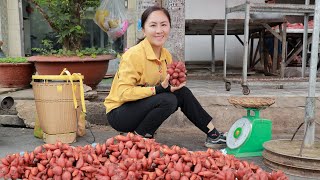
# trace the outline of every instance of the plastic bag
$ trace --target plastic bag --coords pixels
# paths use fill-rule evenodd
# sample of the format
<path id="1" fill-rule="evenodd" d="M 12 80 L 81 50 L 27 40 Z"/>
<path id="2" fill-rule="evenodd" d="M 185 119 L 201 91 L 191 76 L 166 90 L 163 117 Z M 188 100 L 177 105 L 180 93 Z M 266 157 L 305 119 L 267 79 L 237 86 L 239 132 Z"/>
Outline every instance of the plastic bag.
<path id="1" fill-rule="evenodd" d="M 129 11 L 125 8 L 123 0 L 103 0 L 97 10 L 95 14 L 94 21 L 101 29 L 107 33 L 110 38 L 114 41 L 118 38 L 124 35 L 127 30 L 129 26 L 133 21 L 132 16 L 129 15 Z"/>

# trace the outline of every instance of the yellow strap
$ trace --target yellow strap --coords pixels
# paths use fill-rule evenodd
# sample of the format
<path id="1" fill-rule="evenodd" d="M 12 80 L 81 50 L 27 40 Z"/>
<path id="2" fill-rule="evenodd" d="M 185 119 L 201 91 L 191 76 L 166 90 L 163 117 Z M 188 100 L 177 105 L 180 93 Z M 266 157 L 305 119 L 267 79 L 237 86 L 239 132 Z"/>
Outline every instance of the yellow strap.
<path id="1" fill-rule="evenodd" d="M 62 71 L 60 75 L 63 75 L 64 73 L 68 75 L 66 76 L 68 76 L 70 81 L 72 85 L 72 90 L 73 98 L 75 109 L 79 108 L 78 107 L 77 101 L 75 93 L 75 88 L 73 83 L 73 79 L 71 74 L 65 67 L 63 71 Z"/>
<path id="2" fill-rule="evenodd" d="M 73 75 L 77 77 L 78 79 L 79 77 L 80 83 L 80 95 L 82 107 L 82 111 L 86 113 L 85 101 L 84 96 L 83 79 L 82 81 L 81 74 L 79 73 L 73 73 Z"/>
<path id="3" fill-rule="evenodd" d="M 60 76 L 64 74 L 66 70 L 67 71 L 68 71 L 70 75 L 70 73 L 65 67 L 62 72 L 61 71 Z"/>
<path id="4" fill-rule="evenodd" d="M 39 80 L 48 82 L 46 81 L 50 80 L 69 80 L 69 77 L 66 75 L 33 75 L 32 78 L 34 80 Z M 82 74 L 80 77 L 81 78 L 83 79 L 84 78 Z"/>

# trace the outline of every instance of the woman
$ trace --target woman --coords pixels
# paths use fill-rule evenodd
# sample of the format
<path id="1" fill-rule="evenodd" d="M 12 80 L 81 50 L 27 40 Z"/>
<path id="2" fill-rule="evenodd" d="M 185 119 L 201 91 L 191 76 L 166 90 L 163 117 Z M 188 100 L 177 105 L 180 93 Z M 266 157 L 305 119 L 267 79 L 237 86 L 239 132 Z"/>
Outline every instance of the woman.
<path id="1" fill-rule="evenodd" d="M 110 93 L 104 101 L 107 111 L 109 124 L 117 131 L 126 132 L 133 132 L 142 136 L 152 138 L 155 132 L 166 119 L 180 107 L 182 111 L 188 119 L 207 135 L 207 139 L 205 145 L 212 148 L 218 148 L 225 144 L 225 136 L 217 130 L 211 122 L 212 118 L 201 106 L 190 90 L 183 83 L 176 87 L 169 85 L 169 76 L 166 71 L 167 64 L 172 63 L 172 55 L 163 47 L 169 35 L 171 24 L 171 19 L 167 10 L 160 7 L 153 6 L 145 10 L 141 18 L 142 30 L 144 34 L 144 39 L 139 43 L 124 53 L 120 62 L 119 68 L 114 78 Z"/>

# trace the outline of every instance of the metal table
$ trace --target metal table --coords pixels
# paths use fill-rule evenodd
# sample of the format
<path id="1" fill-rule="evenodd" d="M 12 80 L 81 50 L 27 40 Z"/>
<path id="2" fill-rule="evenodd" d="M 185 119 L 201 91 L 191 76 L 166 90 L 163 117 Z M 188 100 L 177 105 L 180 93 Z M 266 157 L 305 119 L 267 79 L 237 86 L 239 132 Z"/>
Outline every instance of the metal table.
<path id="1" fill-rule="evenodd" d="M 211 68 L 211 72 L 214 73 L 215 71 L 215 35 L 224 35 L 225 30 L 224 29 L 225 20 L 223 19 L 186 19 L 185 22 L 185 35 L 210 35 L 211 37 L 211 47 L 212 55 Z M 285 21 L 284 20 L 283 18 L 279 18 L 275 19 L 258 19 L 252 20 L 249 24 L 249 31 L 250 33 L 254 33 L 259 32 L 265 29 L 265 28 L 262 24 L 262 23 L 266 23 L 270 26 L 276 26 L 281 24 Z M 228 21 L 230 24 L 228 31 L 228 35 L 232 35 L 236 36 L 236 37 L 243 46 L 243 41 L 240 39 L 238 35 L 243 34 L 244 34 L 244 23 L 243 19 L 229 19 Z"/>

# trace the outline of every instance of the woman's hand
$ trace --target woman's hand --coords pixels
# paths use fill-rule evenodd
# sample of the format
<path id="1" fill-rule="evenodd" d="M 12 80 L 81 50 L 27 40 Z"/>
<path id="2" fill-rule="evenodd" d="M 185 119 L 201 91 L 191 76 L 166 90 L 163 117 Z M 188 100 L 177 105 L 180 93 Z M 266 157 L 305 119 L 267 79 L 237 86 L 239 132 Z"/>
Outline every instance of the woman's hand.
<path id="1" fill-rule="evenodd" d="M 165 90 L 169 85 L 169 83 L 170 75 L 168 74 L 165 79 L 161 84 L 161 85 Z M 170 86 L 170 91 L 173 92 L 179 89 L 180 89 L 186 85 L 186 82 L 181 83 L 179 86 Z"/>
<path id="2" fill-rule="evenodd" d="M 166 77 L 164 80 L 161 84 L 161 85 L 165 90 L 169 85 L 169 80 L 170 76 L 168 73 Z"/>
<path id="3" fill-rule="evenodd" d="M 186 82 L 181 83 L 179 86 L 171 86 L 171 92 L 173 92 L 180 89 L 186 85 Z"/>

